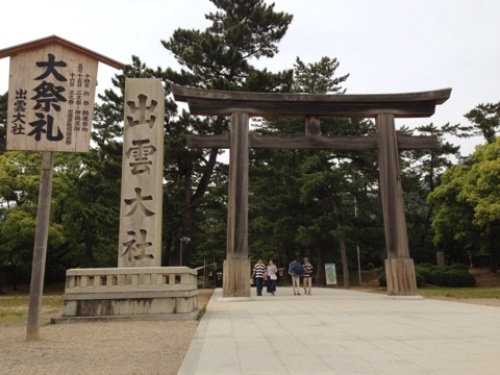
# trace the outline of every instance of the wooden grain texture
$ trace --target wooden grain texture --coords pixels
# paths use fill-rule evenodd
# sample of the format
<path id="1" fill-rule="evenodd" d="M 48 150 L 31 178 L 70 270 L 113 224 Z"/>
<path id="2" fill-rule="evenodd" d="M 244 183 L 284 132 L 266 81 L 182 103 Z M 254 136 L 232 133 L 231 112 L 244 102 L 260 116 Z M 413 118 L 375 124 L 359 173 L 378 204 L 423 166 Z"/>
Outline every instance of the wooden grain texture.
<path id="1" fill-rule="evenodd" d="M 415 270 L 413 260 L 410 258 L 388 258 L 385 262 L 386 278 L 388 295 L 401 296 L 413 296 L 417 295 L 417 290 Z"/>
<path id="2" fill-rule="evenodd" d="M 248 140 L 249 118 L 247 113 L 236 112 L 231 115 L 231 127 L 229 171 L 228 204 L 227 256 L 228 259 L 235 257 L 239 258 L 244 257 L 248 257 L 248 182 L 249 160 L 249 144 Z"/>
<path id="3" fill-rule="evenodd" d="M 11 57 L 9 86 L 8 114 L 7 127 L 7 150 L 14 150 L 52 151 L 71 152 L 88 152 L 90 144 L 98 66 L 97 60 L 91 56 L 66 48 L 60 44 L 54 44 L 16 54 Z M 48 74 L 49 55 L 53 57 L 54 69 L 60 76 L 53 74 Z"/>
<path id="4" fill-rule="evenodd" d="M 258 93 L 208 90 L 185 87 L 171 84 L 175 100 L 187 102 L 193 115 L 229 115 L 237 111 L 245 112 L 252 116 L 274 117 L 287 116 L 355 117 L 359 118 L 374 117 L 381 113 L 391 113 L 396 117 L 428 117 L 434 113 L 436 105 L 444 103 L 449 97 L 452 89 L 446 89 L 415 93 L 393 94 L 324 95 L 302 94 Z"/>
<path id="5" fill-rule="evenodd" d="M 224 261 L 223 268 L 223 298 L 242 297 L 250 297 L 251 293 L 250 286 L 250 281 L 251 265 L 250 260 L 248 258 L 229 258 Z"/>
<path id="6" fill-rule="evenodd" d="M 30 293 L 27 324 L 26 341 L 34 341 L 39 339 L 39 335 L 40 319 L 42 302 L 46 261 L 48 235 L 50 216 L 50 208 L 52 188 L 52 182 L 54 159 L 54 152 L 47 151 L 42 153 L 41 175 L 38 202 L 35 235 L 33 254 L 32 269 L 30 285 Z"/>
<path id="7" fill-rule="evenodd" d="M 356 150 L 374 150 L 378 148 L 378 137 L 375 133 L 367 136 L 342 136 L 328 137 L 319 135 L 311 134 L 303 136 L 285 136 L 261 135 L 253 131 L 249 132 L 249 147 L 255 149 L 272 148 L 293 150 L 306 149 Z M 230 137 L 229 133 L 225 133 L 218 135 L 187 135 L 187 146 L 191 148 L 213 148 L 230 149 Z M 415 150 L 435 149 L 439 147 L 439 142 L 438 137 L 434 136 L 411 137 L 397 134 L 398 151 Z"/>
<path id="8" fill-rule="evenodd" d="M 379 138 L 378 142 L 379 146 L 378 157 L 380 175 L 379 182 L 379 188 L 381 197 L 384 220 L 385 234 L 388 257 L 400 257 L 409 256 L 408 242 L 407 237 L 403 197 L 399 166 L 399 160 L 395 127 L 394 118 L 393 114 L 380 114 L 376 119 Z"/>
<path id="9" fill-rule="evenodd" d="M 117 69 L 123 69 L 124 64 L 101 54 L 64 39 L 56 35 L 46 37 L 42 38 L 6 48 L 0 50 L 0 59 L 5 57 L 12 56 L 31 50 L 37 49 L 56 44 L 68 49 L 87 55 L 99 61 Z"/>

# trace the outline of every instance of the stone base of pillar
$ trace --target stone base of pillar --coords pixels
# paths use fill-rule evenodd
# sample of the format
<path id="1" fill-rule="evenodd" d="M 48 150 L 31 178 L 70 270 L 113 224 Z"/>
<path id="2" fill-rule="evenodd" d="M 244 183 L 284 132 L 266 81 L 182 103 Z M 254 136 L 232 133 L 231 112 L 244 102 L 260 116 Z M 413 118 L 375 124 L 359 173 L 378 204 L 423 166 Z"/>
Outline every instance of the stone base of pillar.
<path id="1" fill-rule="evenodd" d="M 63 297 L 64 305 L 61 317 L 56 317 L 51 319 L 52 324 L 89 321 L 180 320 L 195 320 L 198 315 L 197 271 L 186 267 L 129 267 L 127 268 L 71 269 L 66 271 L 66 285 Z"/>
<path id="2" fill-rule="evenodd" d="M 236 297 L 250 297 L 250 286 L 251 264 L 249 259 L 225 259 L 223 267 L 223 298 Z"/>
<path id="3" fill-rule="evenodd" d="M 413 259 L 409 258 L 389 258 L 385 260 L 385 269 L 387 284 L 387 291 L 389 296 L 413 296 L 417 295 L 417 291 L 415 269 Z"/>

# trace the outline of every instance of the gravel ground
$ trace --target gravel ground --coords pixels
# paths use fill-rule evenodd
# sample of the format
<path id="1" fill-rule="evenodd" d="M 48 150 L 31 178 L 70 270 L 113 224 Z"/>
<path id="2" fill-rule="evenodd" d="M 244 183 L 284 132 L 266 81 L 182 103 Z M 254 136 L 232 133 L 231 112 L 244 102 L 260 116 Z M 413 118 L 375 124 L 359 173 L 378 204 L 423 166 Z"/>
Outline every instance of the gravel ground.
<path id="1" fill-rule="evenodd" d="M 34 342 L 25 342 L 26 326 L 0 327 L 0 374 L 116 374 L 176 374 L 181 364 L 197 328 L 198 323 L 194 321 L 161 321 L 159 322 L 120 322 L 47 325 L 40 329 L 41 340 Z"/>
<path id="2" fill-rule="evenodd" d="M 144 374 L 151 375 L 160 374 L 164 375 L 177 374 L 198 326 L 198 321 L 160 321 L 146 322 L 134 321 L 132 322 L 106 322 L 59 324 L 55 325 L 45 324 L 40 329 L 40 340 L 32 342 L 25 342 L 26 324 L 5 325 L 0 327 L 0 374 L 17 375 L 33 374 L 40 375 L 76 374 L 123 375 Z M 206 306 L 213 290 L 201 290 L 198 300 L 200 308 Z"/>

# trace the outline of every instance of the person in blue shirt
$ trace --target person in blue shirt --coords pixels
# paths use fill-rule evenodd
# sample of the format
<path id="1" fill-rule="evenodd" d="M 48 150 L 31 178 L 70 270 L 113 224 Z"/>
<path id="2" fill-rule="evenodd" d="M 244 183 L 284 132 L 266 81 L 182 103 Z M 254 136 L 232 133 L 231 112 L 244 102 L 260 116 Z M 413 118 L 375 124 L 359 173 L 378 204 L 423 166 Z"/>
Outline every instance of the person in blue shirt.
<path id="1" fill-rule="evenodd" d="M 291 275 L 292 279 L 292 283 L 294 295 L 300 295 L 300 277 L 304 274 L 304 270 L 303 265 L 298 262 L 294 259 L 289 265 L 288 272 Z"/>

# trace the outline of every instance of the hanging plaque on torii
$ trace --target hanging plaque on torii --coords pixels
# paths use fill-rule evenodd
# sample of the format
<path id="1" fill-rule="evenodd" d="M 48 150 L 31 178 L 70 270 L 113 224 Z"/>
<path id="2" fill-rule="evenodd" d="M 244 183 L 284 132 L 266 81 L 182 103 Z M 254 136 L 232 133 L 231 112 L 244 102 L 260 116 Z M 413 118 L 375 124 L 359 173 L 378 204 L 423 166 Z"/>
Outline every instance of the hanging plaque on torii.
<path id="1" fill-rule="evenodd" d="M 415 137 L 396 134 L 395 118 L 429 117 L 434 114 L 436 105 L 444 103 L 450 96 L 451 89 L 414 93 L 362 95 L 326 95 L 255 93 L 207 90 L 183 87 L 171 84 L 175 100 L 188 103 L 192 115 L 210 115 L 231 116 L 230 134 L 207 136 L 188 135 L 187 146 L 193 148 L 230 148 L 229 171 L 227 253 L 223 271 L 223 297 L 250 297 L 250 285 L 248 274 L 251 265 L 248 256 L 248 192 L 249 148 L 315 149 L 358 150 L 378 149 L 378 159 L 380 178 L 380 191 L 383 211 L 387 257 L 385 262 L 388 294 L 396 296 L 412 296 L 417 294 L 414 264 L 409 252 L 399 165 L 399 150 L 420 149 L 435 149 L 440 145 L 436 136 Z M 306 117 L 305 135 L 301 137 L 259 135 L 249 131 L 249 120 L 251 116 L 266 117 Z M 375 118 L 377 134 L 369 136 L 349 136 L 331 137 L 321 136 L 319 117 Z"/>

